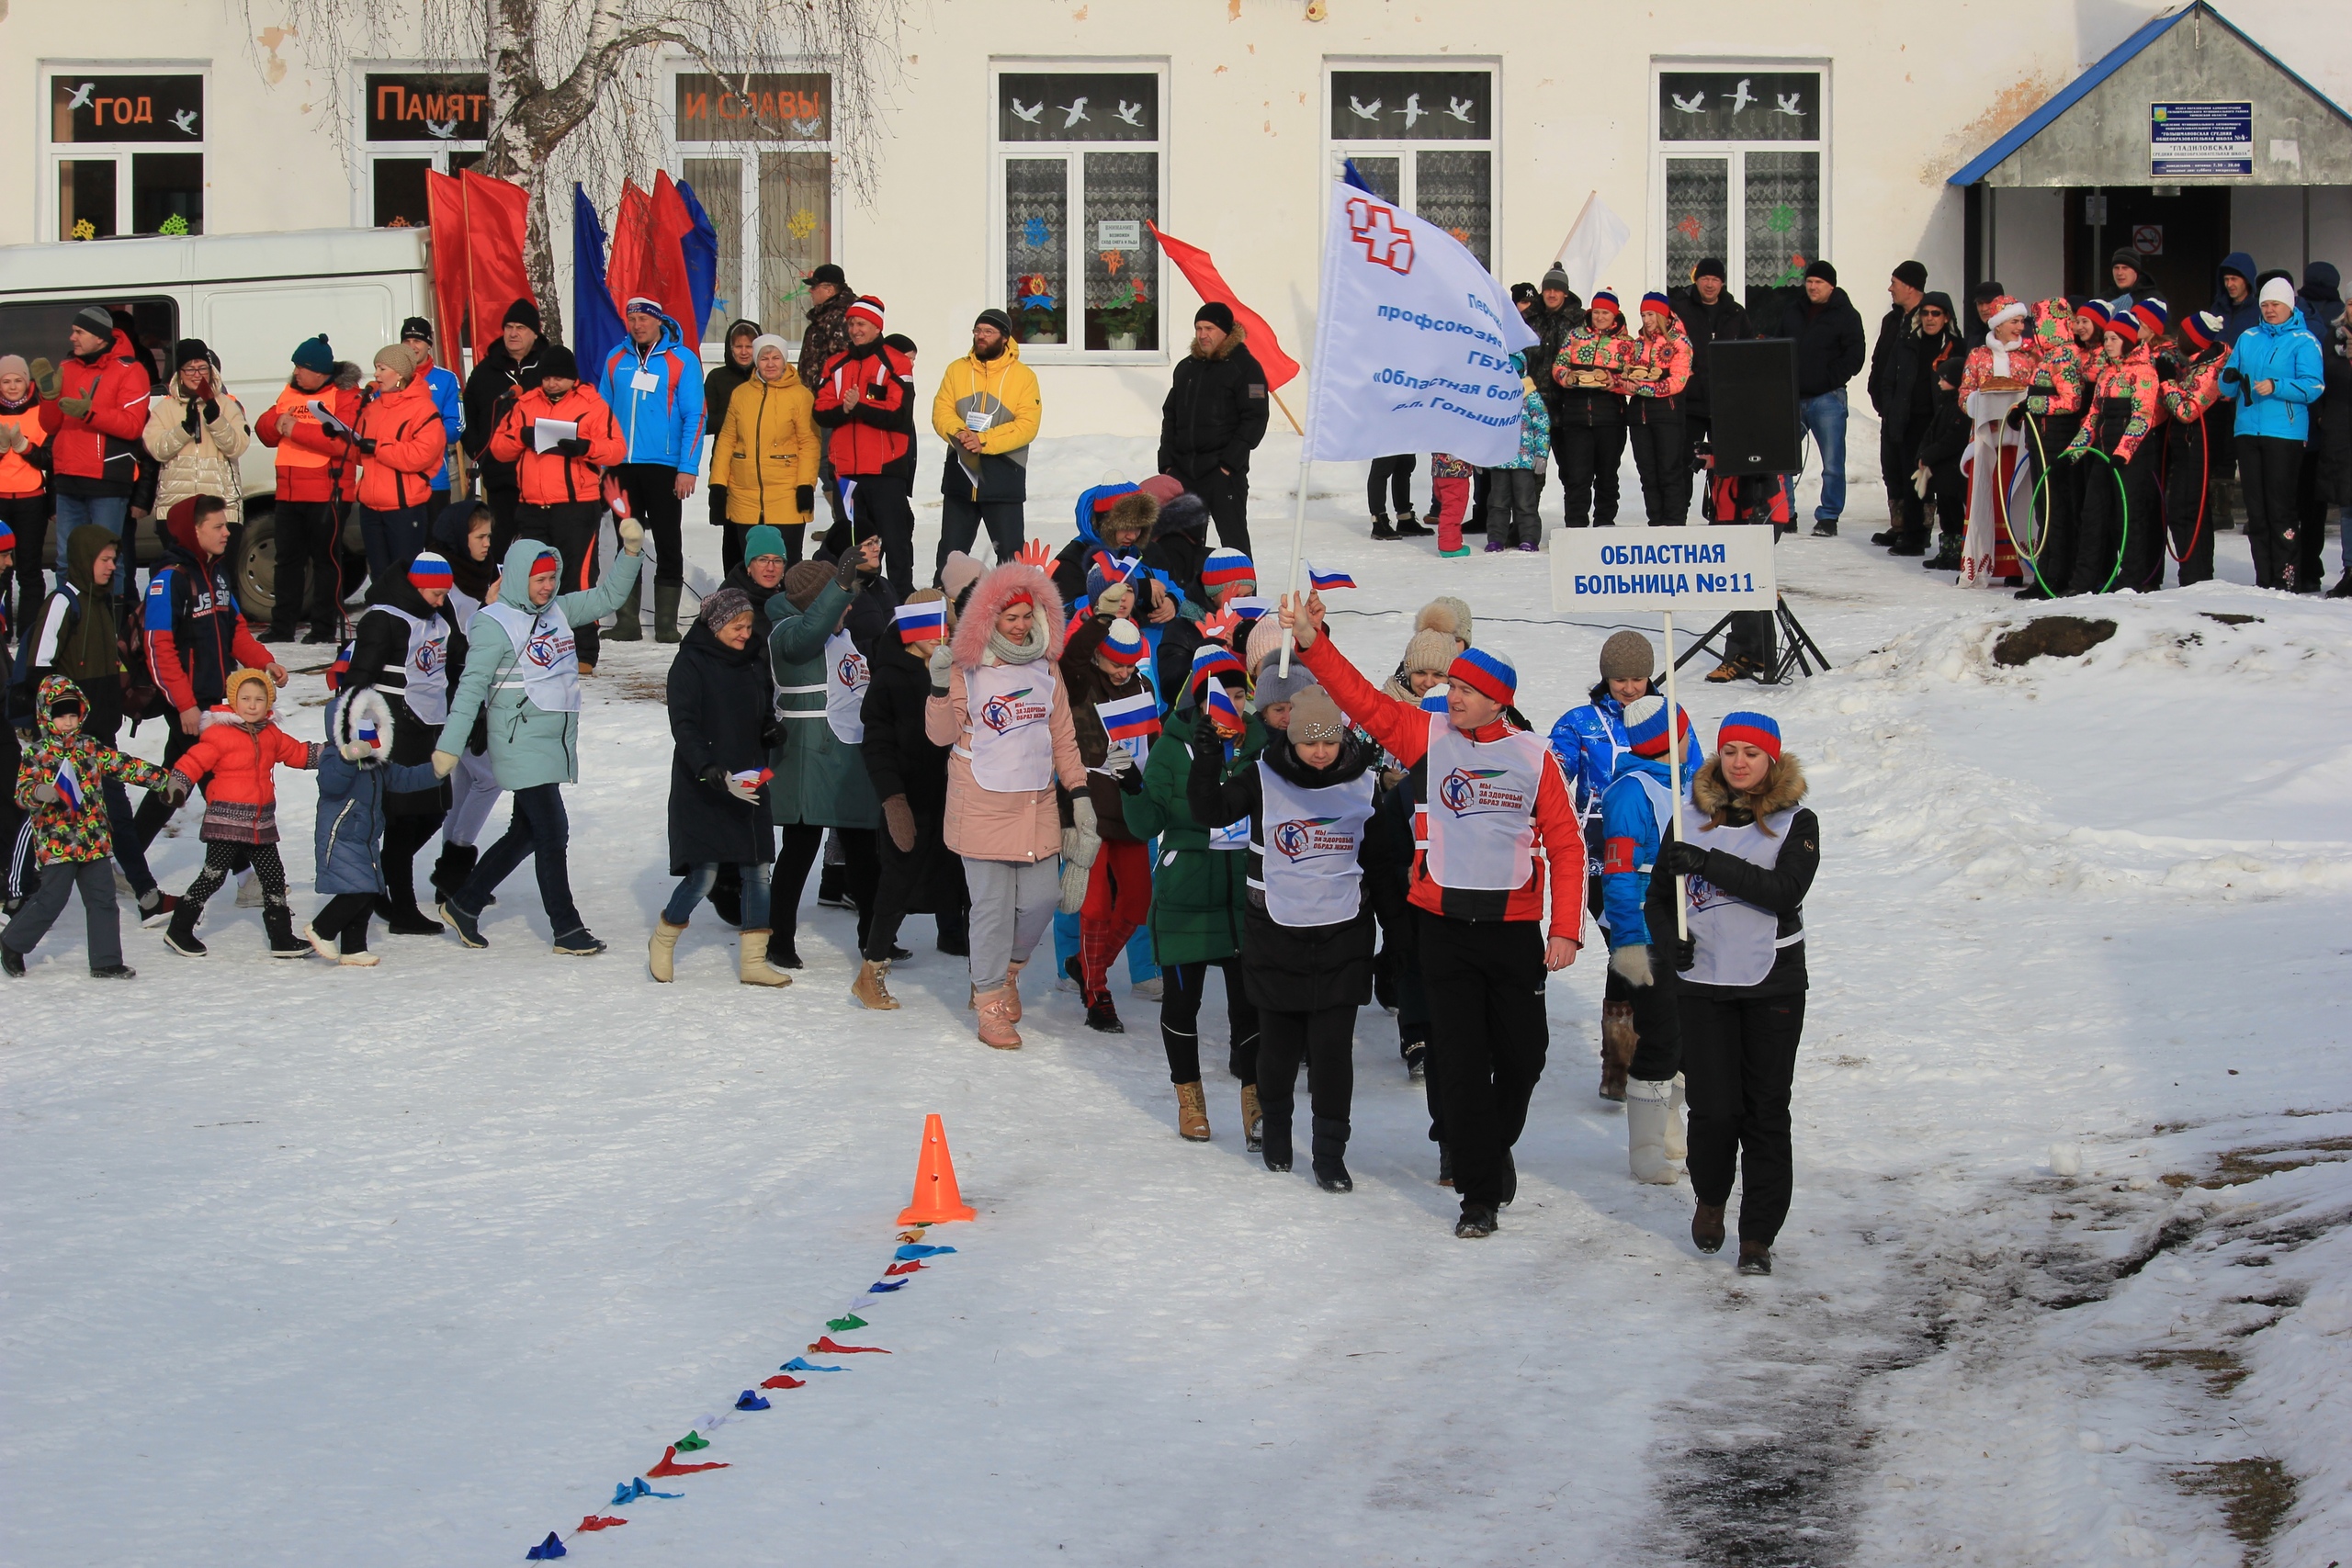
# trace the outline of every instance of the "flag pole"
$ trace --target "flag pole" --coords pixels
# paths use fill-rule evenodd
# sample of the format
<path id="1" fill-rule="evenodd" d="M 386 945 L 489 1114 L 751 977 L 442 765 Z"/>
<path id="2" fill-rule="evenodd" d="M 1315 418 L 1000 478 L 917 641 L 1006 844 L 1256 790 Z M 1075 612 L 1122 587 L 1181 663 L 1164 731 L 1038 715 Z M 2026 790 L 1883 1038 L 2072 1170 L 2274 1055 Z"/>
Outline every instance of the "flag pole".
<path id="1" fill-rule="evenodd" d="M 1285 595 L 1295 610 L 1299 602 L 1297 596 L 1303 567 L 1303 547 L 1308 471 L 1311 460 L 1302 432 L 1302 455 L 1296 484 L 1288 586 Z M 1295 637 L 1295 628 L 1284 627 L 1277 672 L 1287 679 Z"/>
<path id="2" fill-rule="evenodd" d="M 1295 431 L 1304 440 L 1304 431 L 1298 421 L 1280 397 L 1278 391 L 1269 387 L 1269 394 L 1276 405 L 1284 414 L 1286 419 L 1292 425 Z"/>
<path id="3" fill-rule="evenodd" d="M 1571 227 L 1555 254 L 1555 265 L 1560 265 L 1573 241 L 1577 229 L 1582 223 L 1598 194 L 1597 186 L 1589 191 L 1587 201 L 1580 209 L 1577 218 L 1572 222 Z"/>
<path id="4" fill-rule="evenodd" d="M 1666 717 L 1674 833 L 1678 842 L 1683 840 L 1681 740 L 1679 731 L 1679 708 L 1676 699 L 1676 660 L 1672 614 L 1669 610 L 1662 613 L 1667 662 Z M 1679 874 L 1675 879 L 1675 909 L 1678 938 L 1688 938 L 1688 876 Z"/>

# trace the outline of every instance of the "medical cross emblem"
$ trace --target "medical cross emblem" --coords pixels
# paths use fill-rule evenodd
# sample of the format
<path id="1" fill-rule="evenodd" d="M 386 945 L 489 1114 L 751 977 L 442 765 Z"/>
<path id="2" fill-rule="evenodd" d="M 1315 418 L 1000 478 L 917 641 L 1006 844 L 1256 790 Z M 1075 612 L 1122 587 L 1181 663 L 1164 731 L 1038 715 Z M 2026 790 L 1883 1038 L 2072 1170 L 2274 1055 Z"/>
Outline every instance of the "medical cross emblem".
<path id="1" fill-rule="evenodd" d="M 1413 263 L 1413 243 L 1409 231 L 1396 225 L 1392 209 L 1360 197 L 1349 200 L 1347 211 L 1351 238 L 1363 247 L 1367 258 L 1401 275 L 1409 275 Z"/>

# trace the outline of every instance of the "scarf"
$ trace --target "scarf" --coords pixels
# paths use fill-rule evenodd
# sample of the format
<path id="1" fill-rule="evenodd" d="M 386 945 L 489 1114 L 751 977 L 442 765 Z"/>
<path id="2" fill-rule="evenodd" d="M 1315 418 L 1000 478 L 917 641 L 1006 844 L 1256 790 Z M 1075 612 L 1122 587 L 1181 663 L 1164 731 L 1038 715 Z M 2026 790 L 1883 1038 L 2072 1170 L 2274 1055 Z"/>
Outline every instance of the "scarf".
<path id="1" fill-rule="evenodd" d="M 1033 620 L 1029 640 L 1024 643 L 1012 643 L 992 626 L 986 640 L 989 661 L 1001 664 L 1023 665 L 1034 662 L 1045 656 L 1050 645 L 1051 630 L 1041 616 Z"/>

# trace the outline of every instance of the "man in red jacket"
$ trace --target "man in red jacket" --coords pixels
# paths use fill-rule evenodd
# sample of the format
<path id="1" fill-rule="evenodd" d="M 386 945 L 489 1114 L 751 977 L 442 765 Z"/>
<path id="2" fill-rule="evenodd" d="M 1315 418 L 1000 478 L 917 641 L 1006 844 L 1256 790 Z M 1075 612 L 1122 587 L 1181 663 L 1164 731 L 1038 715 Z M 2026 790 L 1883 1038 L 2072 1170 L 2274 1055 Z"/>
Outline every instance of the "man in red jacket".
<path id="1" fill-rule="evenodd" d="M 60 581 L 67 576 L 66 542 L 74 529 L 86 523 L 98 524 L 122 538 L 135 483 L 152 385 L 144 362 L 104 307 L 94 305 L 80 310 L 69 328 L 70 353 L 59 369 L 58 429 L 51 441 L 53 492 L 56 505 L 56 569 Z M 126 601 L 132 595 L 136 573 L 126 559 L 122 575 Z"/>
<path id="2" fill-rule="evenodd" d="M 882 341 L 884 320 L 882 301 L 861 296 L 848 306 L 845 324 L 851 346 L 828 360 L 814 389 L 813 423 L 830 433 L 827 457 L 840 482 L 854 482 L 854 537 L 882 537 L 887 578 L 901 600 L 912 592 L 912 411 L 909 400 L 913 365 L 908 355 Z"/>
<path id="3" fill-rule="evenodd" d="M 488 452 L 494 460 L 514 465 L 520 498 L 514 515 L 518 534 L 553 543 L 563 561 L 562 593 L 586 590 L 598 581 L 597 536 L 606 510 L 601 495 L 603 470 L 626 459 L 627 445 L 609 406 L 579 379 L 575 355 L 564 345 L 542 343 L 536 358 L 536 377 L 511 397 L 503 394 L 494 407 L 498 421 Z M 596 624 L 576 627 L 576 657 L 582 674 L 593 674 L 601 645 Z"/>
<path id="4" fill-rule="evenodd" d="M 346 428 L 359 418 L 358 367 L 337 360 L 323 333 L 297 345 L 288 385 L 254 423 L 254 434 L 276 453 L 274 605 L 264 641 L 291 641 L 305 613 L 304 577 L 309 570 L 309 644 L 334 644 L 340 639 L 342 622 L 335 546 L 345 503 L 356 497 L 360 460 L 347 444 L 329 434 L 308 405 L 316 400 Z"/>
<path id="5" fill-rule="evenodd" d="M 1377 691 L 1330 643 L 1319 595 L 1309 594 L 1303 607 L 1286 597 L 1280 621 L 1295 631 L 1303 664 L 1349 716 L 1408 769 L 1414 777 L 1416 844 L 1408 891 L 1433 1027 L 1428 1081 L 1432 1116 L 1452 1162 L 1462 1209 L 1455 1235 L 1481 1238 L 1497 1229 L 1497 1211 L 1515 1197 L 1516 1173 L 1511 1156 L 1548 1051 L 1545 975 L 1571 964 L 1581 943 L 1586 850 L 1565 776 L 1544 739 L 1505 716 L 1515 695 L 1516 671 L 1507 660 L 1475 646 L 1464 649 L 1448 671 L 1447 709 L 1438 714 Z M 1548 938 L 1542 930 L 1547 863 L 1552 889 Z"/>

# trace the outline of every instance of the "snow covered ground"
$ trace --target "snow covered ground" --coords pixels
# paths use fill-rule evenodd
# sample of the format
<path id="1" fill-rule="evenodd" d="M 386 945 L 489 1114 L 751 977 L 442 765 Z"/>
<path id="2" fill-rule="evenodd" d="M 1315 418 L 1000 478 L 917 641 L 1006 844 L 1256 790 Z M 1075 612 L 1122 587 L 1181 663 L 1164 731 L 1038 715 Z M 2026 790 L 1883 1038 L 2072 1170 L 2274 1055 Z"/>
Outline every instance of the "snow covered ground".
<path id="1" fill-rule="evenodd" d="M 1747 1281 L 1688 1245 L 1689 1190 L 1631 1184 L 1619 1112 L 1595 1099 L 1599 953 L 1552 985 L 1553 1059 L 1520 1152 L 1521 1197 L 1490 1243 L 1459 1243 L 1388 1018 L 1360 1020 L 1353 1195 L 1333 1198 L 1244 1156 L 1232 1082 L 1212 1071 L 1213 1145 L 1179 1142 L 1151 1006 L 1121 994 L 1126 1037 L 1089 1034 L 1071 998 L 1032 983 L 1024 1051 L 999 1055 L 971 1041 L 961 969 L 911 920 L 895 1015 L 852 1006 L 848 917 L 804 908 L 799 983 L 779 993 L 737 987 L 725 928 L 697 921 L 668 988 L 644 978 L 640 943 L 665 893 L 663 649 L 611 645 L 586 712 L 571 858 L 581 907 L 615 951 L 592 963 L 555 959 L 526 871 L 490 914 L 490 952 L 379 934 L 379 970 L 268 962 L 256 914 L 216 900 L 200 964 L 131 933 L 135 984 L 96 988 L 70 910 L 2 1017 L 1 1561 L 28 1564 L 499 1563 L 592 1512 L 631 1522 L 570 1543 L 584 1562 L 1008 1562 L 2235 1564 L 2273 1503 L 2271 1562 L 2324 1568 L 2352 1540 L 2352 1120 L 2344 934 L 2352 908 L 2352 609 L 2222 584 L 2088 607 L 2118 628 L 2085 658 L 1997 667 L 1989 644 L 2030 612 L 1869 548 L 1875 497 L 1858 477 L 1845 539 L 1781 546 L 1787 597 L 1838 668 L 1784 689 L 1683 687 L 1704 732 L 1735 704 L 1770 708 L 1807 765 L 1826 840 L 1808 922 L 1815 987 L 1797 1086 L 1797 1200 L 1773 1279 Z M 1553 620 L 1542 563 L 1363 542 L 1360 469 L 1317 470 L 1307 553 L 1358 576 L 1334 634 L 1367 670 L 1386 671 L 1427 596 L 1456 592 L 1522 671 L 1521 707 L 1544 725 L 1589 686 L 1603 628 Z M 975 1223 L 931 1233 L 960 1251 L 878 1296 L 926 1111 L 944 1113 Z M 745 1416 L 728 1408 L 855 1300 L 871 1326 L 838 1337 L 885 1348 Z M 1055 499 L 1150 456 L 1144 442 L 1048 443 L 1035 483 Z M 684 1499 L 608 1503 L 692 1427 L 731 1468 L 655 1484 Z M 1258 476 L 1261 558 L 1280 560 L 1295 446 L 1271 440 Z M 299 908 L 307 913 L 311 791 L 296 780 L 280 804 Z M 192 810 L 157 863 L 176 888 L 198 863 Z M 316 734 L 314 674 L 289 688 L 292 728 Z M 1066 499 L 1033 502 L 1033 529 L 1066 537 Z M 2241 536 L 2222 540 L 2224 577 L 2251 578 Z"/>

